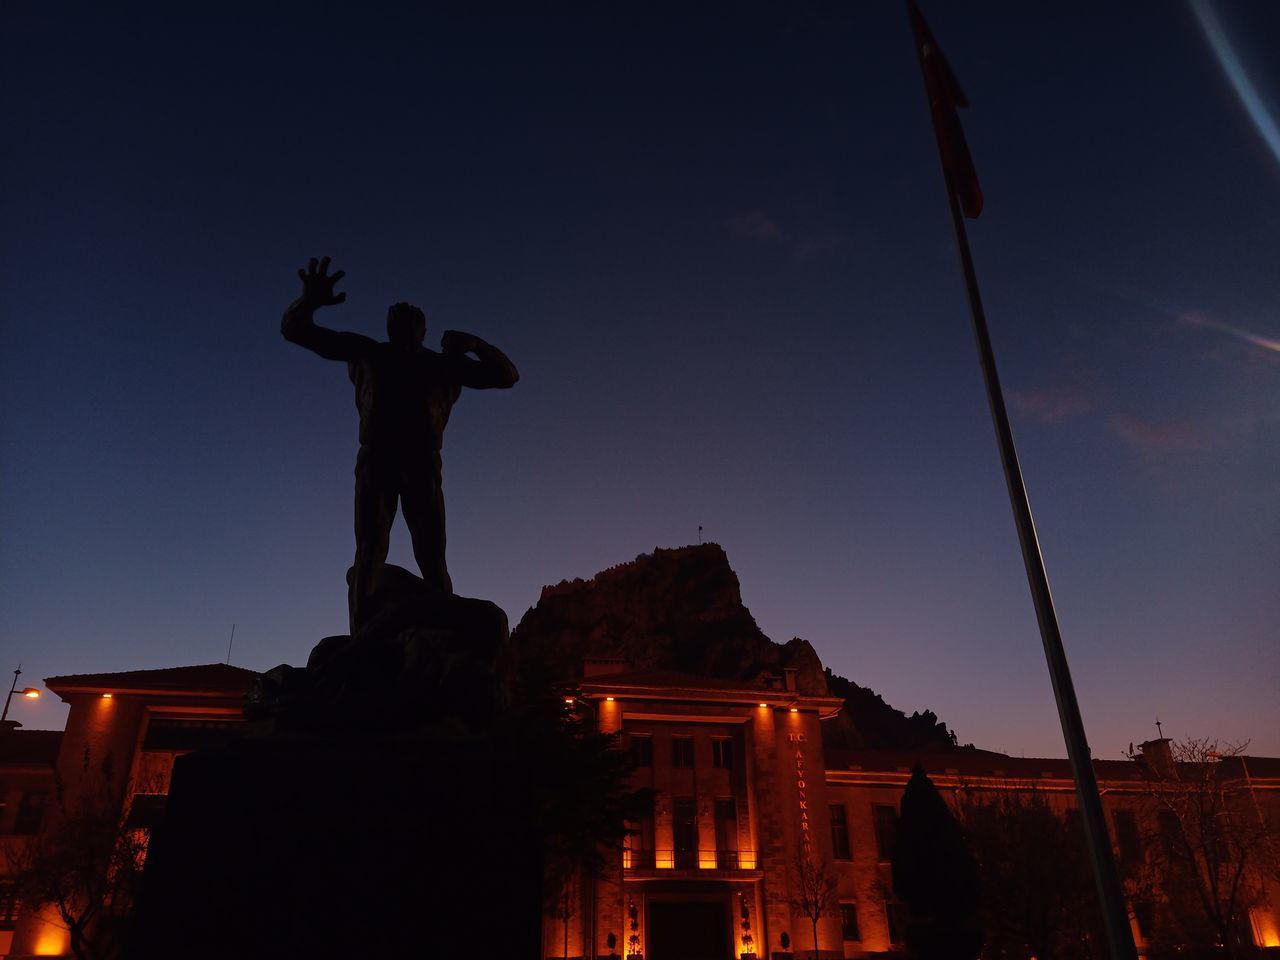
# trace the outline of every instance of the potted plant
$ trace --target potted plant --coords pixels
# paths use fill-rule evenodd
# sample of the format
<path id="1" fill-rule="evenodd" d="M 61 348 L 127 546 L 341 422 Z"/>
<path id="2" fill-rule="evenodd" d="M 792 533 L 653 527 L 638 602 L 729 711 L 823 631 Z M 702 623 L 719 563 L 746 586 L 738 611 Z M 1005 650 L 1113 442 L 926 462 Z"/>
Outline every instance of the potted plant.
<path id="1" fill-rule="evenodd" d="M 742 951 L 740 955 L 740 960 L 756 960 L 756 955 L 754 947 L 754 939 L 751 933 L 750 913 L 745 894 L 740 894 L 740 924 L 742 931 L 741 937 Z"/>
<path id="2" fill-rule="evenodd" d="M 627 956 L 628 960 L 643 960 L 640 943 L 638 913 L 638 908 L 632 900 L 628 905 L 628 924 L 630 932 L 628 938 L 628 951 Z"/>
<path id="3" fill-rule="evenodd" d="M 782 931 L 780 935 L 781 952 L 773 952 L 773 960 L 792 960 L 792 955 L 790 951 L 791 939 L 788 932 Z"/>
<path id="4" fill-rule="evenodd" d="M 610 932 L 607 935 L 606 942 L 609 952 L 608 957 L 612 960 L 617 957 L 616 951 L 617 941 L 616 933 Z"/>

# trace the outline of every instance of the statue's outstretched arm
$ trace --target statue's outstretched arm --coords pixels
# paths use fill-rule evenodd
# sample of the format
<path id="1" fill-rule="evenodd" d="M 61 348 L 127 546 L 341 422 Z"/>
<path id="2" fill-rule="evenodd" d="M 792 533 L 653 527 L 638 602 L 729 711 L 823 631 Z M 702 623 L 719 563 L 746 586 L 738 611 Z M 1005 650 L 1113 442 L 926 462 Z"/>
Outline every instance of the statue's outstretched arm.
<path id="1" fill-rule="evenodd" d="M 481 389 L 489 388 L 510 389 L 519 379 L 518 370 L 512 362 L 501 350 L 478 337 L 458 331 L 448 330 L 442 335 L 441 346 L 444 353 L 460 360 L 463 386 Z M 472 352 L 478 359 L 474 359 L 464 356 Z"/>
<path id="2" fill-rule="evenodd" d="M 298 274 L 303 283 L 303 294 L 287 308 L 281 321 L 281 331 L 286 340 L 307 348 L 327 359 L 350 362 L 364 355 L 376 345 L 376 341 L 359 334 L 335 331 L 315 324 L 314 315 L 316 308 L 344 303 L 347 294 L 334 292 L 334 286 L 345 274 L 340 270 L 330 276 L 327 272 L 330 258 L 318 260 L 312 257 L 306 269 L 299 269 Z"/>

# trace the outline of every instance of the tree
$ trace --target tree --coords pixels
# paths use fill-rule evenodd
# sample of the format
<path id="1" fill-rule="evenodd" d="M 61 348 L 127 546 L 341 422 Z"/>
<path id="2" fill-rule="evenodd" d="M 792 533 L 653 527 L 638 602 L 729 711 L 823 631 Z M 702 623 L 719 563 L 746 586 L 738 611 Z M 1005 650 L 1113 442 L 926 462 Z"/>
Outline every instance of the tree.
<path id="1" fill-rule="evenodd" d="M 967 847 L 962 829 L 922 767 L 917 764 L 903 794 L 896 841 L 892 854 L 893 894 L 907 906 L 909 917 L 905 933 L 908 951 L 922 960 L 975 960 L 983 944 L 978 912 L 980 883 L 978 864 Z"/>
<path id="2" fill-rule="evenodd" d="M 55 776 L 54 804 L 46 815 L 44 826 L 9 863 L 17 894 L 31 908 L 53 906 L 69 935 L 71 951 L 80 960 L 113 960 L 121 954 L 124 929 L 132 913 L 141 878 L 148 838 L 145 831 L 128 826 L 121 808 L 120 794 L 113 790 L 112 758 L 109 754 L 95 766 L 87 750 L 82 761 L 81 791 L 69 791 L 61 777 Z M 134 792 L 128 784 L 123 795 Z"/>
<path id="3" fill-rule="evenodd" d="M 1101 929 L 1091 872 L 1084 852 L 1079 821 L 1067 813 L 1055 810 L 1044 793 L 1031 784 L 1014 783 L 1001 790 L 960 798 L 955 809 L 979 868 L 982 890 L 981 917 L 985 940 L 984 955 L 996 960 L 1052 960 L 1059 957 L 1092 957 Z"/>
<path id="4" fill-rule="evenodd" d="M 512 739 L 528 764 L 521 779 L 537 814 L 539 838 L 545 862 L 543 912 L 563 924 L 565 953 L 567 957 L 569 921 L 577 913 L 584 883 L 593 882 L 621 849 L 628 834 L 627 822 L 635 822 L 652 804 L 652 791 L 630 787 L 635 767 L 628 752 L 618 749 L 617 735 L 598 732 L 594 717 L 558 683 L 551 665 L 531 664 L 516 677 L 512 697 L 514 707 L 498 735 Z"/>
<path id="5" fill-rule="evenodd" d="M 819 955 L 818 938 L 818 926 L 820 919 L 832 912 L 838 888 L 838 883 L 829 863 L 825 861 L 815 862 L 808 853 L 798 853 L 793 864 L 792 895 L 789 902 L 795 912 L 809 919 L 812 925 L 813 943 L 813 957 L 817 960 Z"/>
<path id="6" fill-rule="evenodd" d="M 1144 775 L 1144 831 L 1143 864 L 1149 878 L 1146 884 L 1155 905 L 1152 939 L 1154 949 L 1219 946 L 1230 959 L 1250 950 L 1247 914 L 1262 892 L 1262 874 L 1276 869 L 1271 830 L 1245 775 L 1244 743 L 1221 743 L 1210 738 L 1176 741 L 1161 739 L 1143 745 L 1141 754 L 1130 754 Z"/>
<path id="7" fill-rule="evenodd" d="M 579 892 L 579 876 L 576 870 L 570 869 L 548 877 L 547 888 L 551 894 L 547 911 L 550 916 L 562 923 L 563 935 L 563 960 L 568 960 L 569 928 L 570 920 L 576 915 Z"/>

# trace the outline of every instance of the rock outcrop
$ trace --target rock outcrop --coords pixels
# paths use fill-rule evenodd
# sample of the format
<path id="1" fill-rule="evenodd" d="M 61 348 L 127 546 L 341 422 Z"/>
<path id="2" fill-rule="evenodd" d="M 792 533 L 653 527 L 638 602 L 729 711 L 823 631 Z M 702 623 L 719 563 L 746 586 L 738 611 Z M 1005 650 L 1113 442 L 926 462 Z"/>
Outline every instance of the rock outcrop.
<path id="1" fill-rule="evenodd" d="M 664 669 L 752 682 L 794 666 L 804 674 L 803 694 L 824 695 L 828 692 L 819 660 L 807 641 L 797 640 L 783 648 L 764 635 L 742 601 L 739 582 L 719 544 L 709 544 L 673 549 L 660 549 L 602 572 L 587 580 L 577 579 L 544 588 L 537 604 L 524 615 L 512 636 L 512 649 L 518 661 L 533 658 L 562 665 L 572 675 L 586 658 L 622 659 L 636 670 Z"/>
<path id="2" fill-rule="evenodd" d="M 847 706 L 839 718 L 823 725 L 833 745 L 882 749 L 948 749 L 955 743 L 952 736 L 930 711 L 909 717 L 885 703 L 876 693 L 826 671 L 809 641 L 796 638 L 784 645 L 773 642 L 762 632 L 742 600 L 740 585 L 723 549 L 715 543 L 672 549 L 659 549 L 585 579 L 575 579 L 544 588 L 538 603 L 527 612 L 511 635 L 511 650 L 516 663 L 535 661 L 567 678 L 580 676 L 585 659 L 616 659 L 636 670 L 671 670 L 754 683 L 794 669 L 797 689 L 805 695 L 844 697 Z"/>

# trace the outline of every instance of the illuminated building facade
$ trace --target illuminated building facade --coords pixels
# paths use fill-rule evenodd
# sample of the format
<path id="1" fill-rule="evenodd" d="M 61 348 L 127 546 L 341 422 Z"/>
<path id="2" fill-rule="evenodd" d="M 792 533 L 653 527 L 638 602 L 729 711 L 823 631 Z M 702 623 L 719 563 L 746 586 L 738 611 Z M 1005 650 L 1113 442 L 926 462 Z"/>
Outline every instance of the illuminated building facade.
<path id="1" fill-rule="evenodd" d="M 920 762 L 945 797 L 1037 790 L 1062 810 L 1073 805 L 1074 786 L 1065 760 L 1016 758 L 971 748 L 920 754 L 825 748 L 822 728 L 844 705 L 838 697 L 802 695 L 790 670 L 752 683 L 663 671 L 631 672 L 622 661 L 587 661 L 571 707 L 594 717 L 601 730 L 614 733 L 636 762 L 636 784 L 654 790 L 652 813 L 633 824 L 629 843 L 601 878 L 578 884 L 566 909 L 544 919 L 544 958 L 642 955 L 645 960 L 726 960 L 783 953 L 783 933 L 797 959 L 813 956 L 813 925 L 794 907 L 797 857 L 829 866 L 838 883 L 830 910 L 817 923 L 817 948 L 821 960 L 901 953 L 904 912 L 892 899 L 888 856 L 896 830 L 898 805 L 914 764 Z M 143 827 L 162 811 L 174 757 L 206 744 L 223 743 L 241 724 L 241 704 L 256 674 L 222 664 L 164 670 L 53 678 L 46 685 L 71 706 L 65 731 L 0 731 L 0 847 L 13 854 L 41 831 L 55 829 L 59 803 L 54 771 L 69 796 L 110 796 L 124 827 Z M 0 957 L 70 956 L 67 932 L 50 911 L 31 912 L 8 896 L 0 906 Z M 1136 763 L 1119 760 L 1095 762 L 1118 855 L 1127 856 L 1145 783 Z M 1232 758 L 1232 788 L 1244 790 L 1260 821 L 1280 824 L 1280 758 Z M 1255 944 L 1280 951 L 1277 877 L 1265 879 L 1262 898 L 1249 904 L 1248 921 Z M 108 776 L 99 762 L 84 764 L 86 751 L 91 758 L 113 757 Z M 1137 922 L 1139 948 L 1146 950 L 1146 929 Z M 1146 749 L 1157 754 L 1166 741 L 1153 741 Z"/>
<path id="2" fill-rule="evenodd" d="M 44 685 L 70 706 L 63 732 L 12 730 L 0 731 L 0 795 L 7 800 L 0 829 L 13 832 L 0 837 L 0 843 L 15 854 L 42 835 L 57 830 L 59 818 L 68 810 L 101 809 L 105 815 L 118 817 L 123 828 L 146 829 L 163 810 L 175 757 L 202 746 L 227 740 L 241 726 L 244 695 L 258 675 L 250 670 L 219 664 L 175 668 L 47 678 Z M 70 935 L 52 907 L 31 911 L 13 900 L 11 884 L 0 876 L 6 896 L 6 929 L 0 930 L 0 957 L 70 957 Z M 0 875 L 19 858 L 15 856 L 0 859 Z"/>
<path id="3" fill-rule="evenodd" d="M 616 867 L 583 887 L 574 915 L 547 917 L 544 932 L 545 958 L 641 954 L 647 959 L 771 957 L 783 951 L 783 934 L 794 957 L 813 957 L 813 924 L 796 906 L 798 857 L 829 868 L 838 883 L 829 908 L 817 923 L 817 951 L 820 958 L 865 957 L 902 952 L 905 911 L 893 898 L 889 863 L 903 791 L 917 761 L 949 800 L 1033 790 L 1062 812 L 1074 806 L 1074 784 L 1066 760 L 1017 758 L 971 748 L 930 754 L 824 749 L 821 724 L 842 709 L 840 699 L 800 695 L 787 672 L 758 685 L 669 672 L 626 672 L 617 661 L 587 661 L 578 694 L 578 708 L 592 712 L 602 731 L 616 733 L 637 764 L 636 785 L 654 790 L 653 814 L 631 825 L 634 832 Z M 1119 857 L 1130 855 L 1146 780 L 1135 762 L 1119 759 L 1095 764 Z M 1232 789 L 1247 790 L 1259 817 L 1280 825 L 1280 758 L 1250 758 Z M 1248 909 L 1252 938 L 1259 947 L 1279 948 L 1280 886 L 1272 876 L 1259 878 L 1264 895 Z M 1133 921 L 1139 951 L 1146 951 L 1148 931 Z M 1167 749 L 1167 741 L 1152 741 L 1147 750 Z"/>

